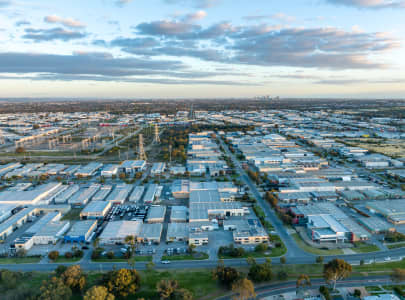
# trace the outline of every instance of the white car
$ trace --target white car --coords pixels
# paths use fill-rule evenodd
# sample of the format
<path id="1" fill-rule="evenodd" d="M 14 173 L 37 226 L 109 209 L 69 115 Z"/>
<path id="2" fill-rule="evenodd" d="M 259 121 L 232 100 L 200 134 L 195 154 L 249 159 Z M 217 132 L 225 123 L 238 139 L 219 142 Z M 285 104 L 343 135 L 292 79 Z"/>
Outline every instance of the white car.
<path id="1" fill-rule="evenodd" d="M 163 264 L 170 264 L 170 261 L 168 260 L 164 260 L 160 262 Z"/>

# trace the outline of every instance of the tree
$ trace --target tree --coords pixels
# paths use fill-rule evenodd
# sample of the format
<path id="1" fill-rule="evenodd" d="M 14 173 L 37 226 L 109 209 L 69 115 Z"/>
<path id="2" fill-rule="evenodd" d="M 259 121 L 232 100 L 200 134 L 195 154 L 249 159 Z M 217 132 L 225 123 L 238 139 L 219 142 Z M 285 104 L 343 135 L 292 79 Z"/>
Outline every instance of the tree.
<path id="1" fill-rule="evenodd" d="M 86 292 L 83 298 L 83 300 L 114 300 L 115 298 L 115 296 L 113 294 L 109 293 L 106 287 L 102 286 L 93 286 Z"/>
<path id="2" fill-rule="evenodd" d="M 231 267 L 225 267 L 220 261 L 218 265 L 213 271 L 213 278 L 217 280 L 223 285 L 228 288 L 232 287 L 232 284 L 236 282 L 236 281 L 241 278 L 239 272 L 235 269 Z"/>
<path id="3" fill-rule="evenodd" d="M 253 282 L 248 279 L 244 278 L 239 280 L 232 285 L 232 290 L 235 294 L 233 298 L 235 300 L 246 300 L 257 297 L 256 296 Z"/>
<path id="4" fill-rule="evenodd" d="M 284 256 L 280 258 L 280 262 L 283 264 L 284 264 L 288 261 L 287 260 L 285 256 Z"/>
<path id="5" fill-rule="evenodd" d="M 68 267 L 63 265 L 59 265 L 55 270 L 56 277 L 59 277 L 66 271 Z"/>
<path id="6" fill-rule="evenodd" d="M 70 288 L 66 285 L 64 283 L 62 279 L 56 277 L 52 277 L 52 278 L 48 280 L 43 282 L 41 287 L 40 288 L 40 294 L 38 298 L 40 300 L 68 300 L 72 297 L 72 292 Z"/>
<path id="7" fill-rule="evenodd" d="M 392 273 L 391 276 L 392 281 L 396 282 L 400 282 L 405 281 L 405 269 L 395 268 Z"/>
<path id="8" fill-rule="evenodd" d="M 326 286 L 320 286 L 319 290 L 322 295 L 324 296 L 325 300 L 331 300 L 331 298 L 329 290 Z"/>
<path id="9" fill-rule="evenodd" d="M 98 237 L 97 237 L 94 239 L 92 245 L 93 243 L 93 248 L 96 249 L 99 247 L 100 242 L 100 238 Z"/>
<path id="10" fill-rule="evenodd" d="M 335 290 L 337 281 L 340 280 L 347 278 L 351 273 L 352 271 L 352 266 L 348 263 L 341 259 L 335 259 L 324 265 L 323 275 L 324 275 L 325 280 L 329 281 L 333 283 L 333 290 L 334 288 Z"/>
<path id="11" fill-rule="evenodd" d="M 105 285 L 110 293 L 114 294 L 117 297 L 126 297 L 135 293 L 140 287 L 140 276 L 136 270 L 124 269 L 120 269 L 118 270 L 114 270 L 107 273 L 104 278 Z"/>
<path id="12" fill-rule="evenodd" d="M 296 292 L 297 296 L 298 294 L 301 290 L 311 286 L 311 281 L 308 275 L 304 274 L 301 274 L 298 278 L 296 282 Z"/>
<path id="13" fill-rule="evenodd" d="M 82 271 L 80 266 L 79 265 L 75 265 L 67 268 L 65 272 L 64 271 L 61 277 L 64 283 L 74 291 L 78 292 L 82 291 L 86 283 L 86 278 Z"/>
<path id="14" fill-rule="evenodd" d="M 189 290 L 182 288 L 183 289 L 179 289 L 174 292 L 174 299 L 179 300 L 191 300 L 193 299 L 193 295 Z"/>
<path id="15" fill-rule="evenodd" d="M 129 258 L 133 258 L 134 256 L 136 248 L 136 241 L 135 236 L 131 235 L 129 235 L 125 237 L 125 243 L 129 245 L 130 246 L 130 250 L 128 258 L 128 263 L 134 270 L 135 266 L 135 260 L 133 259 L 132 260 Z M 128 250 L 127 253 L 128 255 Z"/>
<path id="16" fill-rule="evenodd" d="M 26 152 L 24 151 L 26 151 L 24 147 L 17 147 L 15 151 L 17 154 L 24 153 Z"/>
<path id="17" fill-rule="evenodd" d="M 254 261 L 251 265 L 249 270 L 248 277 L 255 282 L 258 282 L 271 281 L 273 277 L 272 269 L 271 268 L 271 262 L 266 262 L 262 264 L 258 264 Z"/>
<path id="18" fill-rule="evenodd" d="M 324 257 L 323 256 L 320 256 L 316 257 L 316 263 L 318 263 L 322 264 L 324 261 Z"/>
<path id="19" fill-rule="evenodd" d="M 169 279 L 165 279 L 167 280 L 162 280 L 158 282 L 156 286 L 157 292 L 158 292 L 161 299 L 169 299 L 174 293 L 178 287 L 178 282 L 175 280 Z"/>
<path id="20" fill-rule="evenodd" d="M 59 252 L 57 251 L 51 251 L 50 253 L 49 251 L 48 257 L 50 260 L 55 261 L 56 261 L 59 256 Z"/>
<path id="21" fill-rule="evenodd" d="M 27 253 L 27 250 L 22 248 L 20 249 L 16 252 L 16 256 L 19 258 L 21 258 L 26 257 Z"/>
<path id="22" fill-rule="evenodd" d="M 358 298 L 360 298 L 362 294 L 361 291 L 362 290 L 356 289 L 354 291 L 354 296 Z"/>
<path id="23" fill-rule="evenodd" d="M 188 252 L 191 254 L 193 254 L 196 247 L 196 245 L 192 244 L 190 244 L 188 248 Z"/>

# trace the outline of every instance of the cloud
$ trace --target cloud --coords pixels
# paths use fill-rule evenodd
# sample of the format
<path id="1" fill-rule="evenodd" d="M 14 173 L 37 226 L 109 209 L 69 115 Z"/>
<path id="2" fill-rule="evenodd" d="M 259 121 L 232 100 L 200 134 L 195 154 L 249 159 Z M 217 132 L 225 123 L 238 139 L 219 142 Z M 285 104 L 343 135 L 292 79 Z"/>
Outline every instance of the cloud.
<path id="1" fill-rule="evenodd" d="M 70 18 L 64 18 L 54 15 L 49 15 L 51 16 L 46 16 L 44 19 L 45 22 L 55 24 L 55 23 L 63 25 L 70 28 L 82 28 L 86 27 L 86 25 L 77 20 Z"/>
<path id="2" fill-rule="evenodd" d="M 170 4 L 174 4 L 185 5 L 194 7 L 199 8 L 208 8 L 213 6 L 218 5 L 221 0 L 163 0 L 167 3 Z"/>
<path id="3" fill-rule="evenodd" d="M 8 0 L 0 0 L 0 8 L 10 6 L 12 2 Z"/>
<path id="4" fill-rule="evenodd" d="M 17 21 L 15 24 L 15 26 L 19 27 L 21 26 L 28 25 L 32 24 L 30 22 L 25 20 L 20 20 L 22 21 Z"/>
<path id="5" fill-rule="evenodd" d="M 67 41 L 75 39 L 80 39 L 85 37 L 87 35 L 84 33 L 68 30 L 58 27 L 54 28 L 48 29 L 39 29 L 29 28 L 25 29 L 25 34 L 21 38 L 33 40 L 38 42 L 43 41 L 47 41 L 58 40 Z"/>
<path id="6" fill-rule="evenodd" d="M 116 0 L 116 5 L 121 6 L 122 6 L 131 2 L 133 1 L 131 0 Z"/>
<path id="7" fill-rule="evenodd" d="M 380 9 L 387 8 L 405 8 L 405 0 L 324 0 L 328 3 L 336 5 L 348 6 L 360 8 Z"/>
<path id="8" fill-rule="evenodd" d="M 43 73 L 60 74 L 83 75 L 114 76 L 125 76 L 142 75 L 159 74 L 163 71 L 183 70 L 185 67 L 182 62 L 170 60 L 156 60 L 132 58 L 114 58 L 108 53 L 94 53 L 78 52 L 71 55 L 37 54 L 25 53 L 5 52 L 7 53 L 0 53 L 0 73 L 14 73 L 18 74 L 33 73 Z"/>
<path id="9" fill-rule="evenodd" d="M 276 20 L 282 22 L 290 23 L 296 21 L 296 18 L 292 16 L 287 15 L 283 13 L 275 13 L 277 14 L 269 15 L 255 15 L 245 16 L 242 18 L 248 21 L 260 21 L 268 19 L 271 19 Z"/>
<path id="10" fill-rule="evenodd" d="M 184 22 L 188 23 L 198 21 L 205 18 L 207 15 L 207 13 L 203 10 L 199 10 L 199 11 L 192 13 L 187 14 L 182 18 Z"/>

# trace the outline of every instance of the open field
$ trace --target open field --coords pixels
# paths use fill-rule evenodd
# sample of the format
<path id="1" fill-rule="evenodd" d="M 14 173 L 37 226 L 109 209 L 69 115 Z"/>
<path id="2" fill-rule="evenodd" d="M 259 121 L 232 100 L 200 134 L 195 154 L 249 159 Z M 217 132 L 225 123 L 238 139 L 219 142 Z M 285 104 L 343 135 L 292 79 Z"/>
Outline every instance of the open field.
<path id="1" fill-rule="evenodd" d="M 395 158 L 401 158 L 405 157 L 405 140 L 393 139 L 371 138 L 361 138 L 351 139 L 347 138 L 341 141 L 351 146 L 360 147 L 366 149 L 370 151 L 379 153 Z"/>

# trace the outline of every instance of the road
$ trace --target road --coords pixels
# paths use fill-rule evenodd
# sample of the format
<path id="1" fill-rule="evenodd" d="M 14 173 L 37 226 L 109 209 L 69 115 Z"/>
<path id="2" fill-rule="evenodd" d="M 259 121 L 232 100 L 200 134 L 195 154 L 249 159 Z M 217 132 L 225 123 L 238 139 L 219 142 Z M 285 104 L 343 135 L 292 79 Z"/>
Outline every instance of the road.
<path id="1" fill-rule="evenodd" d="M 369 277 L 355 277 L 345 280 L 338 282 L 336 286 L 339 288 L 346 288 L 353 287 L 366 286 L 393 285 L 399 285 L 403 283 L 399 282 L 392 282 L 389 276 L 371 276 Z M 263 285 L 255 288 L 256 295 L 257 295 L 256 299 L 261 299 L 267 297 L 278 295 L 283 293 L 287 293 L 296 292 L 296 281 L 289 281 L 285 282 Z M 319 290 L 319 287 L 327 283 L 322 279 L 311 279 L 311 287 L 307 288 L 310 290 Z M 217 299 L 220 300 L 225 300 L 232 299 L 231 294 Z"/>

